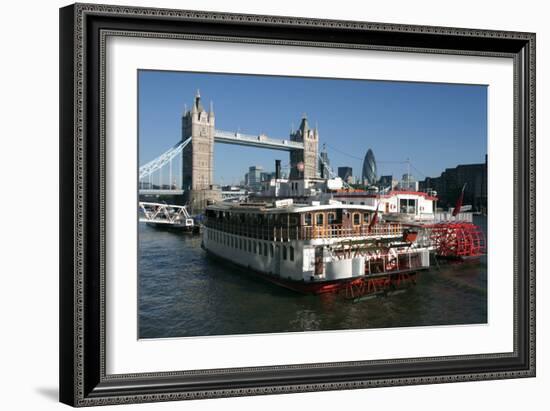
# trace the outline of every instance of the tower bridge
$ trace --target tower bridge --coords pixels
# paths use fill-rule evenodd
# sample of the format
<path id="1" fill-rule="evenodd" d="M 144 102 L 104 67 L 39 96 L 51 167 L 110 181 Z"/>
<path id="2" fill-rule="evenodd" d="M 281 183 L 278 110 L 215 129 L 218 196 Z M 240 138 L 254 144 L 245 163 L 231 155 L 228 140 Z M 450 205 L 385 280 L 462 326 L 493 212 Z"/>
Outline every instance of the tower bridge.
<path id="1" fill-rule="evenodd" d="M 182 117 L 181 140 L 171 148 L 153 160 L 141 166 L 139 170 L 139 195 L 183 195 L 183 200 L 193 210 L 202 210 L 209 200 L 221 200 L 221 192 L 214 187 L 213 179 L 214 161 L 214 143 L 232 144 L 290 152 L 290 178 L 317 178 L 319 134 L 317 128 L 310 129 L 306 116 L 302 118 L 299 128 L 291 133 L 287 139 L 274 138 L 264 134 L 254 135 L 215 129 L 215 115 L 212 104 L 207 112 L 203 106 L 199 92 L 196 93 L 191 110 L 185 111 Z M 179 167 L 173 165 L 178 162 L 182 163 Z M 168 184 L 164 183 L 168 178 Z M 158 184 L 154 183 L 157 178 Z"/>

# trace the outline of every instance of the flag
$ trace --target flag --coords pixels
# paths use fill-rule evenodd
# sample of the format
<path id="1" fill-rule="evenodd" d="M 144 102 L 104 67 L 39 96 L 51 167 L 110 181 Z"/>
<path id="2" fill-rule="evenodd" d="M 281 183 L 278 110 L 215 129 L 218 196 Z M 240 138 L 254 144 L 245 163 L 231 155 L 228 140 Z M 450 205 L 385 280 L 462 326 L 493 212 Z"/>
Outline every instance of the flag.
<path id="1" fill-rule="evenodd" d="M 378 212 L 380 204 L 380 201 L 379 201 L 377 206 L 376 211 L 373 216 L 369 224 L 368 228 L 368 232 L 370 233 L 373 226 L 377 223 L 378 217 Z"/>
<path id="2" fill-rule="evenodd" d="M 461 192 L 458 198 L 454 209 L 452 213 L 452 216 L 455 217 L 457 216 L 461 209 L 463 201 L 465 188 L 466 187 L 466 183 L 465 183 L 462 188 Z"/>

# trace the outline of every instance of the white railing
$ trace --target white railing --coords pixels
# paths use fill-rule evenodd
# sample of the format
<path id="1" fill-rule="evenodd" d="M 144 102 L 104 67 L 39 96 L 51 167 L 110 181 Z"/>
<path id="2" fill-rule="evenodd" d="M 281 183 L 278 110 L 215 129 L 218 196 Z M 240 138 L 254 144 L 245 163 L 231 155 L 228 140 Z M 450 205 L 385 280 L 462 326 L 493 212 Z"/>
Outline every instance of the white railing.
<path id="1" fill-rule="evenodd" d="M 452 212 L 437 212 L 433 214 L 434 218 L 433 221 L 435 222 L 448 221 L 456 221 L 473 222 L 473 213 L 471 212 L 464 212 L 458 213 L 458 215 L 454 217 L 452 216 Z"/>
<path id="2" fill-rule="evenodd" d="M 139 202 L 139 206 L 140 212 L 139 221 L 159 224 L 163 224 L 187 226 L 194 226 L 194 221 L 189 214 L 185 206 L 164 204 L 149 202 Z"/>

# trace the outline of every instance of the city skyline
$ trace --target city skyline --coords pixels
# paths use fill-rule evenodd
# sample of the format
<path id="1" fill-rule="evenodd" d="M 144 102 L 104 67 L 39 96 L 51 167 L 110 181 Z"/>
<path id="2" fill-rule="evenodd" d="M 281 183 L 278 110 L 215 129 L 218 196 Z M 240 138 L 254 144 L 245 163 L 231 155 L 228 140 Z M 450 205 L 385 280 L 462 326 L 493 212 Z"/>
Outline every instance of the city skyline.
<path id="1" fill-rule="evenodd" d="M 338 167 L 348 166 L 354 168 L 354 175 L 361 169 L 363 158 L 368 149 L 372 148 L 377 160 L 378 174 L 400 176 L 407 171 L 407 158 L 412 163 L 411 173 L 418 179 L 438 176 L 447 168 L 461 164 L 482 163 L 487 149 L 487 86 L 329 79 L 149 71 L 139 71 L 139 163 L 143 164 L 159 155 L 181 139 L 181 119 L 185 106 L 190 106 L 198 88 L 207 107 L 212 100 L 216 117 L 216 128 L 252 134 L 264 133 L 274 138 L 289 139 L 292 122 L 296 130 L 303 113 L 307 113 L 310 124 L 319 127 L 319 150 L 325 144 L 333 171 L 337 173 Z M 284 152 L 216 143 L 214 151 L 214 181 L 219 184 L 239 183 L 250 165 L 262 165 L 266 171 L 272 171 L 276 159 L 281 159 L 284 165 L 288 164 L 288 154 Z"/>

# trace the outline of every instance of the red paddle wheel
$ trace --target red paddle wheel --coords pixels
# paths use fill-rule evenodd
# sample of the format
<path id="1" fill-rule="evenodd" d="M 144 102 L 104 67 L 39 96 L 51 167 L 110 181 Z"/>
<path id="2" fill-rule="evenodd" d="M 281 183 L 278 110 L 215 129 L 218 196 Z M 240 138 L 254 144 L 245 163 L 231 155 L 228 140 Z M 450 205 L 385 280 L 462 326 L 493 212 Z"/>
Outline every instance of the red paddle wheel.
<path id="1" fill-rule="evenodd" d="M 435 247 L 437 256 L 449 258 L 458 258 L 477 257 L 483 255 L 486 251 L 484 234 L 479 227 L 469 222 L 443 222 L 430 226 L 430 239 Z"/>

